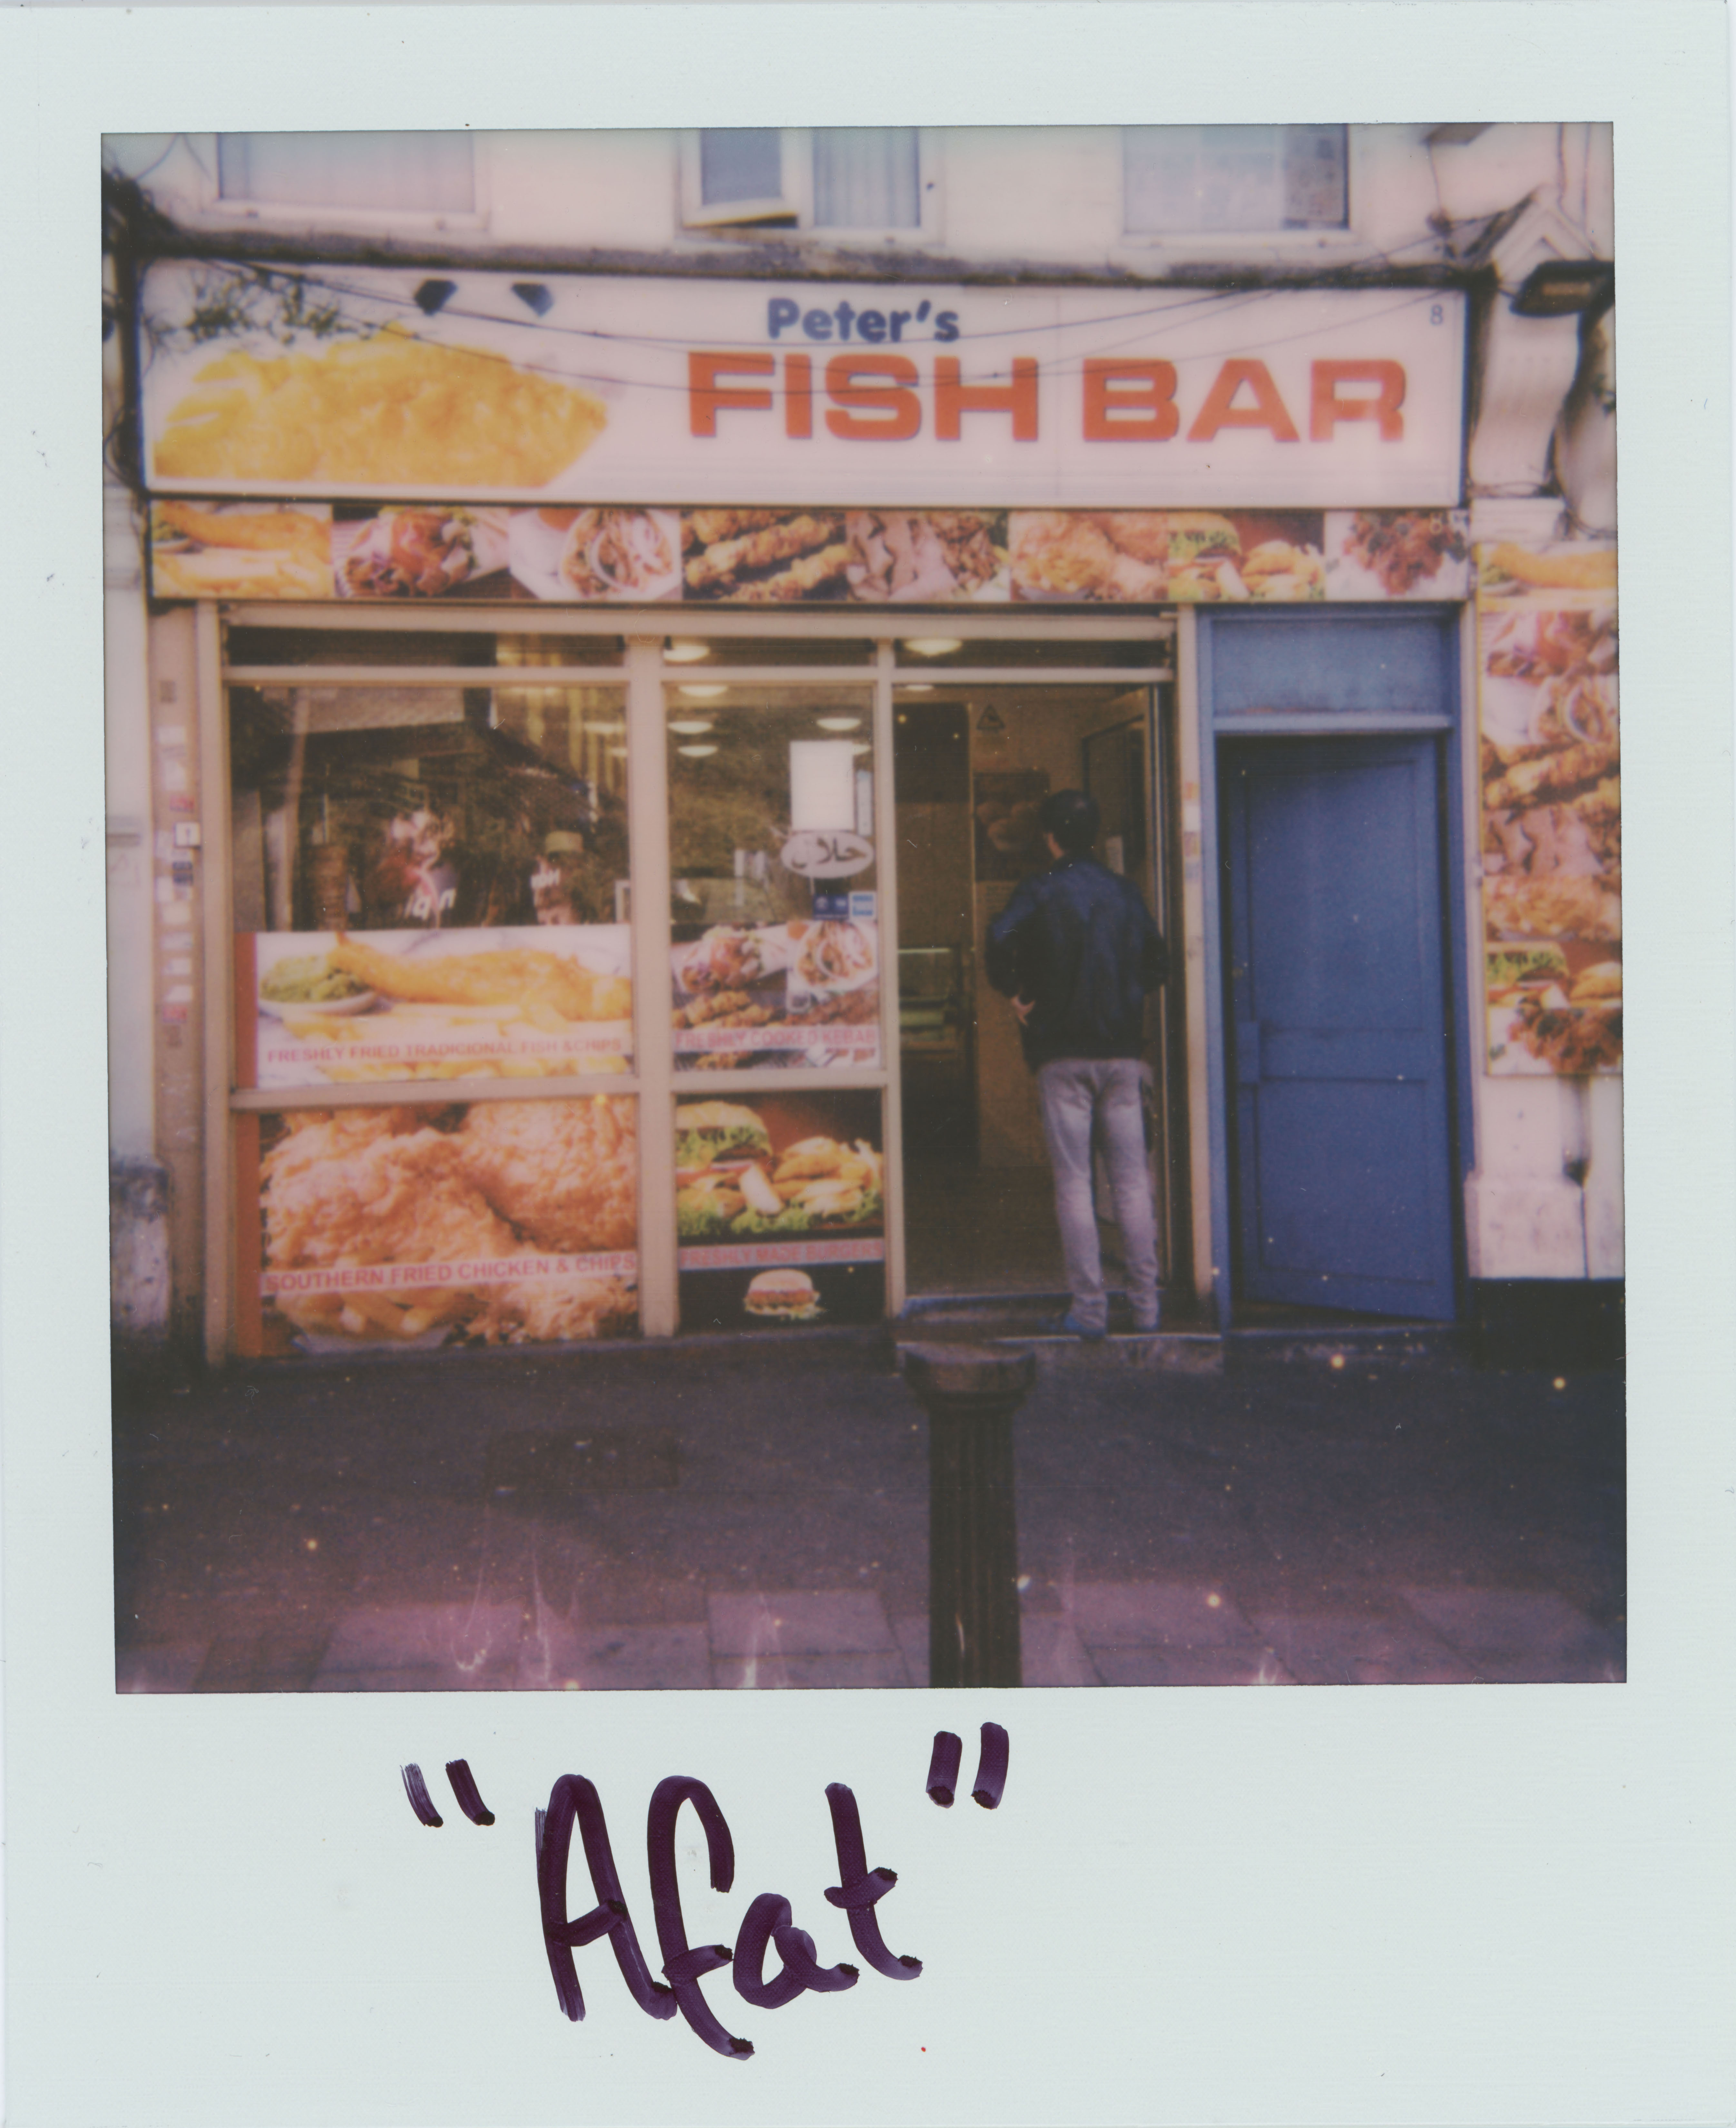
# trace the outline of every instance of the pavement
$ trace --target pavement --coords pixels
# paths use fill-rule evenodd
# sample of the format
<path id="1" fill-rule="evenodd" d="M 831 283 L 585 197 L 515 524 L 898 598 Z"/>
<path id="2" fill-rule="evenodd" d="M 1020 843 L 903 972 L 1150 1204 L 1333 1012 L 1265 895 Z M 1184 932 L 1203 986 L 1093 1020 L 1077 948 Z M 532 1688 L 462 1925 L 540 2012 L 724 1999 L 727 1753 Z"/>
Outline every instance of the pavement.
<path id="1" fill-rule="evenodd" d="M 927 1683 L 927 1422 L 899 1378 L 896 1340 L 883 1332 L 813 1332 L 547 1353 L 484 1352 L 116 1377 L 117 1689 L 226 1692 L 912 1687 Z M 1624 1385 L 1619 1369 L 1506 1371 L 1474 1365 L 1448 1335 L 1326 1328 L 1223 1341 L 1202 1335 L 1037 1342 L 1038 1380 L 1014 1422 L 1024 1683 L 1028 1686 L 1575 1682 L 1620 1680 L 1625 1665 Z M 900 1327 L 899 1337 L 1029 1343 L 1028 1326 L 963 1309 Z"/>

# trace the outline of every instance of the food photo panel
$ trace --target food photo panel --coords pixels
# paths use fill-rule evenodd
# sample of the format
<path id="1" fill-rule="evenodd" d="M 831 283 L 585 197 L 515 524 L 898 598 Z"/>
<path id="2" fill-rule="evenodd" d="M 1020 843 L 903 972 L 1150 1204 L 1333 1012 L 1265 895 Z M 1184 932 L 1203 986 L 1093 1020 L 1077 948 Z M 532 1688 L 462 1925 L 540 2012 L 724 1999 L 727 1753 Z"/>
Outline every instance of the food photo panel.
<path id="1" fill-rule="evenodd" d="M 880 1320 L 885 1309 L 884 1140 L 880 1094 L 869 1090 L 785 1096 L 755 1095 L 677 1103 L 675 1120 L 680 1307 L 683 1329 L 733 1329 Z"/>
<path id="2" fill-rule="evenodd" d="M 637 1102 L 629 1097 L 600 1095 L 565 1099 L 293 1109 L 236 1118 L 237 1345 L 249 1356 L 573 1342 L 630 1333 L 637 1326 Z"/>

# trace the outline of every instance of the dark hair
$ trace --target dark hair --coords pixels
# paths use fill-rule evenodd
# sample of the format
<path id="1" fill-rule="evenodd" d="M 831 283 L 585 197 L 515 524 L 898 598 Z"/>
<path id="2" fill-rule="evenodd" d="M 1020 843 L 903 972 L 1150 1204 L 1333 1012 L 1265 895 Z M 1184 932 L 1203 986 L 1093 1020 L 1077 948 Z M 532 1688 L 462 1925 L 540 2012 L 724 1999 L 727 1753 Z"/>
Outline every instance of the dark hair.
<path id="1" fill-rule="evenodd" d="M 1053 837 L 1065 855 L 1087 855 L 1096 841 L 1101 819 L 1099 805 L 1089 794 L 1079 789 L 1066 789 L 1049 794 L 1041 803 L 1036 817 L 1041 831 Z"/>

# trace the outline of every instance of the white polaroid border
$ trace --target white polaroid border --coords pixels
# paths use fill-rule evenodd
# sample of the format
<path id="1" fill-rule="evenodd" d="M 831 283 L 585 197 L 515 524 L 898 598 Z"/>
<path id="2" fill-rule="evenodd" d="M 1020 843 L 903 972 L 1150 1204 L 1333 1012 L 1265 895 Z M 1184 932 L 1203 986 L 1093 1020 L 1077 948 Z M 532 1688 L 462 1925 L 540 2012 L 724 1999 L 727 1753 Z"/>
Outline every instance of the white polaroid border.
<path id="1" fill-rule="evenodd" d="M 1728 2119 L 1732 2102 L 1733 1248 L 1728 79 L 1718 1 L 11 8 L 0 17 L 0 199 L 5 201 L 0 1382 L 3 1382 L 12 2117 L 35 2124 L 1466 2122 Z M 1615 122 L 1621 307 L 1621 554 L 1627 813 L 1630 1575 L 1629 1680 L 1620 1687 L 899 1694 L 116 1698 L 113 1688 L 106 1270 L 102 563 L 97 410 L 98 138 L 105 131 L 286 126 L 1606 118 Z M 556 2012 L 533 1899 L 531 1811 L 565 1771 L 598 1782 L 638 1919 L 649 1935 L 640 1841 L 645 1798 L 663 1775 L 688 1771 L 711 1783 L 728 1812 L 738 1858 L 738 1891 L 689 1905 L 694 1940 L 733 1936 L 749 1898 L 776 1888 L 829 1943 L 823 1798 L 847 1779 L 862 1799 L 870 1860 L 900 1870 L 888 1940 L 926 1961 L 922 1980 L 752 2016 L 759 2053 L 736 2066 L 632 2008 L 601 1947 L 581 1955 L 591 2013 L 581 2026 Z M 1007 1800 L 995 1814 L 934 1811 L 920 1792 L 930 1737 L 1006 1723 L 1013 1754 Z M 466 1755 L 499 1822 L 415 1822 L 398 1765 Z"/>

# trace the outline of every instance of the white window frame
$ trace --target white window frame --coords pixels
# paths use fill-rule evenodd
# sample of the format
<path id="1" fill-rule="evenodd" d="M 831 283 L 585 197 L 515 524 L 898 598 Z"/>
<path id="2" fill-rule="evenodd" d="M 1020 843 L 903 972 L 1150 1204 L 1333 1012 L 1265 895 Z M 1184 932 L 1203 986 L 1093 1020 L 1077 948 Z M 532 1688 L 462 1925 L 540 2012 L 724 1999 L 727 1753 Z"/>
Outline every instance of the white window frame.
<path id="1" fill-rule="evenodd" d="M 473 183 L 472 206 L 469 211 L 402 209 L 385 210 L 360 203 L 353 207 L 239 200 L 222 196 L 219 185 L 218 135 L 214 132 L 184 136 L 200 173 L 197 192 L 189 202 L 187 219 L 194 225 L 229 229 L 253 226 L 286 229 L 315 227 L 335 230 L 437 231 L 485 232 L 490 226 L 491 188 L 488 135 L 470 132 Z M 371 131 L 429 130 L 381 128 Z"/>
<path id="2" fill-rule="evenodd" d="M 941 159 L 938 137 L 930 128 L 916 128 L 918 160 L 918 223 L 913 226 L 822 224 L 817 220 L 814 206 L 813 129 L 806 127 L 780 128 L 780 189 L 776 197 L 708 205 L 703 204 L 700 174 L 701 130 L 687 128 L 680 135 L 680 209 L 681 226 L 687 230 L 725 230 L 787 221 L 793 233 L 823 234 L 847 243 L 924 245 L 936 242 L 940 230 Z M 762 232 L 772 237 L 785 233 L 775 227 Z"/>
<path id="3" fill-rule="evenodd" d="M 1363 128 L 1349 121 L 1318 121 L 1346 124 L 1346 220 L 1340 227 L 1133 232 L 1127 230 L 1126 128 L 1117 128 L 1117 233 L 1111 263 L 1147 264 L 1155 254 L 1187 259 L 1238 257 L 1254 250 L 1287 257 L 1300 254 L 1317 259 L 1323 254 L 1337 263 L 1347 257 L 1372 257 L 1376 249 L 1358 230 L 1359 206 L 1364 193 Z"/>

